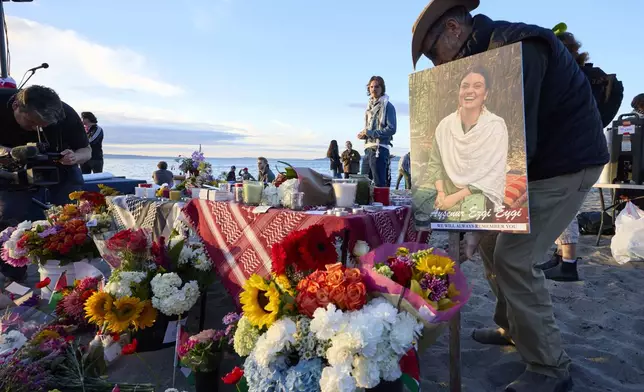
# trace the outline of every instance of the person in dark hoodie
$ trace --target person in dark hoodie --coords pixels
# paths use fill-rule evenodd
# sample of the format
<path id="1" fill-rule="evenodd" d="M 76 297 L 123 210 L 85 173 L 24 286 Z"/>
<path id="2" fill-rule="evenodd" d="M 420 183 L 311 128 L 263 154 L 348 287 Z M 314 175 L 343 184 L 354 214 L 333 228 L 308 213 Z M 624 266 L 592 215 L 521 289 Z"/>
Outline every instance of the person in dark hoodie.
<path id="1" fill-rule="evenodd" d="M 81 168 L 83 174 L 102 173 L 104 162 L 102 145 L 104 136 L 104 133 L 102 127 L 98 125 L 98 121 L 95 115 L 91 112 L 82 112 L 81 116 L 83 123 L 86 128 L 89 141 L 92 152 L 91 159 L 83 164 Z"/>
<path id="2" fill-rule="evenodd" d="M 473 338 L 480 343 L 514 345 L 527 366 L 525 372 L 505 388 L 509 392 L 564 392 L 572 389 L 572 379 L 569 371 L 570 359 L 563 349 L 560 332 L 556 324 L 551 301 L 543 272 L 535 268 L 550 246 L 575 216 L 587 194 L 600 175 L 603 165 L 610 161 L 600 116 L 589 82 L 571 54 L 550 29 L 527 24 L 493 20 L 481 14 L 472 17 L 471 12 L 479 6 L 479 0 L 432 0 L 413 26 L 412 59 L 414 65 L 425 54 L 436 66 L 503 46 L 521 42 L 522 46 L 525 121 L 531 227 L 530 234 L 472 234 L 465 250 L 470 259 L 477 244 L 484 263 L 488 280 L 497 300 L 494 318 L 497 328 L 481 329 L 473 331 Z M 563 155 L 567 159 L 553 159 Z"/>

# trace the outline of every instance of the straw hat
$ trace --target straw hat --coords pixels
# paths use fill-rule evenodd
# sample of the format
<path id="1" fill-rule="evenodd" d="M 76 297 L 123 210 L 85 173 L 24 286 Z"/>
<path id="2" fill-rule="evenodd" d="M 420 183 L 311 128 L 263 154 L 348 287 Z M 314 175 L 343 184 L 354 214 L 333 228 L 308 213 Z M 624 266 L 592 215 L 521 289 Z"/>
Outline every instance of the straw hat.
<path id="1" fill-rule="evenodd" d="M 462 6 L 466 7 L 470 12 L 478 7 L 480 3 L 480 0 L 432 0 L 421 13 L 414 25 L 412 29 L 412 56 L 414 68 L 422 55 L 422 48 L 423 42 L 432 25 L 446 12 L 453 7 Z"/>

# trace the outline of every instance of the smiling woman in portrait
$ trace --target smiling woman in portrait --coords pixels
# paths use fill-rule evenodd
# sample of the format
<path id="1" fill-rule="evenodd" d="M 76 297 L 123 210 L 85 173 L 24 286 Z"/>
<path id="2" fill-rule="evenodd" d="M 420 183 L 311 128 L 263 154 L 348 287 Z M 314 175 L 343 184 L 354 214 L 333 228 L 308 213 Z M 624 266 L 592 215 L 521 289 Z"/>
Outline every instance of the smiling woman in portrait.
<path id="1" fill-rule="evenodd" d="M 490 93 L 491 80 L 485 68 L 478 66 L 467 71 L 460 80 L 458 95 L 458 109 L 441 120 L 436 130 L 429 161 L 429 186 L 435 189 L 436 193 L 433 205 L 435 210 L 451 212 L 461 212 L 449 220 L 467 221 L 469 211 L 499 211 L 503 206 L 507 167 L 508 145 L 508 131 L 504 119 L 490 112 L 485 105 Z"/>

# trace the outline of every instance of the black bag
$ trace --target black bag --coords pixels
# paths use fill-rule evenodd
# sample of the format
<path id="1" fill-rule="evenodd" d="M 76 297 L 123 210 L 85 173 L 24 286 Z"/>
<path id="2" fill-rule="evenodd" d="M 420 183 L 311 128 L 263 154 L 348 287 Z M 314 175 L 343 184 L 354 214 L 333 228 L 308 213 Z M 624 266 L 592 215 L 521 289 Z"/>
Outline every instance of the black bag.
<path id="1" fill-rule="evenodd" d="M 587 235 L 594 235 L 598 234 L 600 225 L 601 213 L 596 211 L 592 212 L 582 212 L 577 215 L 578 224 L 580 234 Z M 604 219 L 603 234 L 608 235 L 614 234 L 614 227 L 611 216 L 608 213 L 604 212 Z"/>
<path id="2" fill-rule="evenodd" d="M 622 82 L 617 79 L 615 74 L 607 74 L 600 68 L 594 67 L 592 63 L 587 63 L 581 68 L 591 84 L 592 92 L 597 104 L 601 117 L 602 123 L 604 128 L 611 124 L 618 112 L 623 100 L 624 92 L 624 88 Z"/>

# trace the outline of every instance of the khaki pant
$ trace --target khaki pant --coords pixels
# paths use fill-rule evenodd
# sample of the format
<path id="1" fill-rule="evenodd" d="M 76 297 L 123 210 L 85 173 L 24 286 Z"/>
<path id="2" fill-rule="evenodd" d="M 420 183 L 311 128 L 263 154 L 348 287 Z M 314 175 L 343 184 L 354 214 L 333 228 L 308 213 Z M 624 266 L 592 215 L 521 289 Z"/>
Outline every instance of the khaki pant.
<path id="1" fill-rule="evenodd" d="M 486 275 L 492 290 L 497 298 L 497 303 L 494 318 L 495 323 L 509 332 L 523 360 L 527 365 L 527 370 L 553 377 L 567 377 L 570 359 L 562 348 L 560 332 L 555 322 L 551 299 L 545 283 L 543 271 L 534 268 L 535 264 L 541 263 L 543 256 L 555 240 L 575 216 L 588 193 L 600 175 L 602 167 L 593 167 L 574 174 L 544 180 L 528 182 L 531 234 L 515 234 L 505 233 L 484 236 L 479 248 L 486 270 Z"/>

